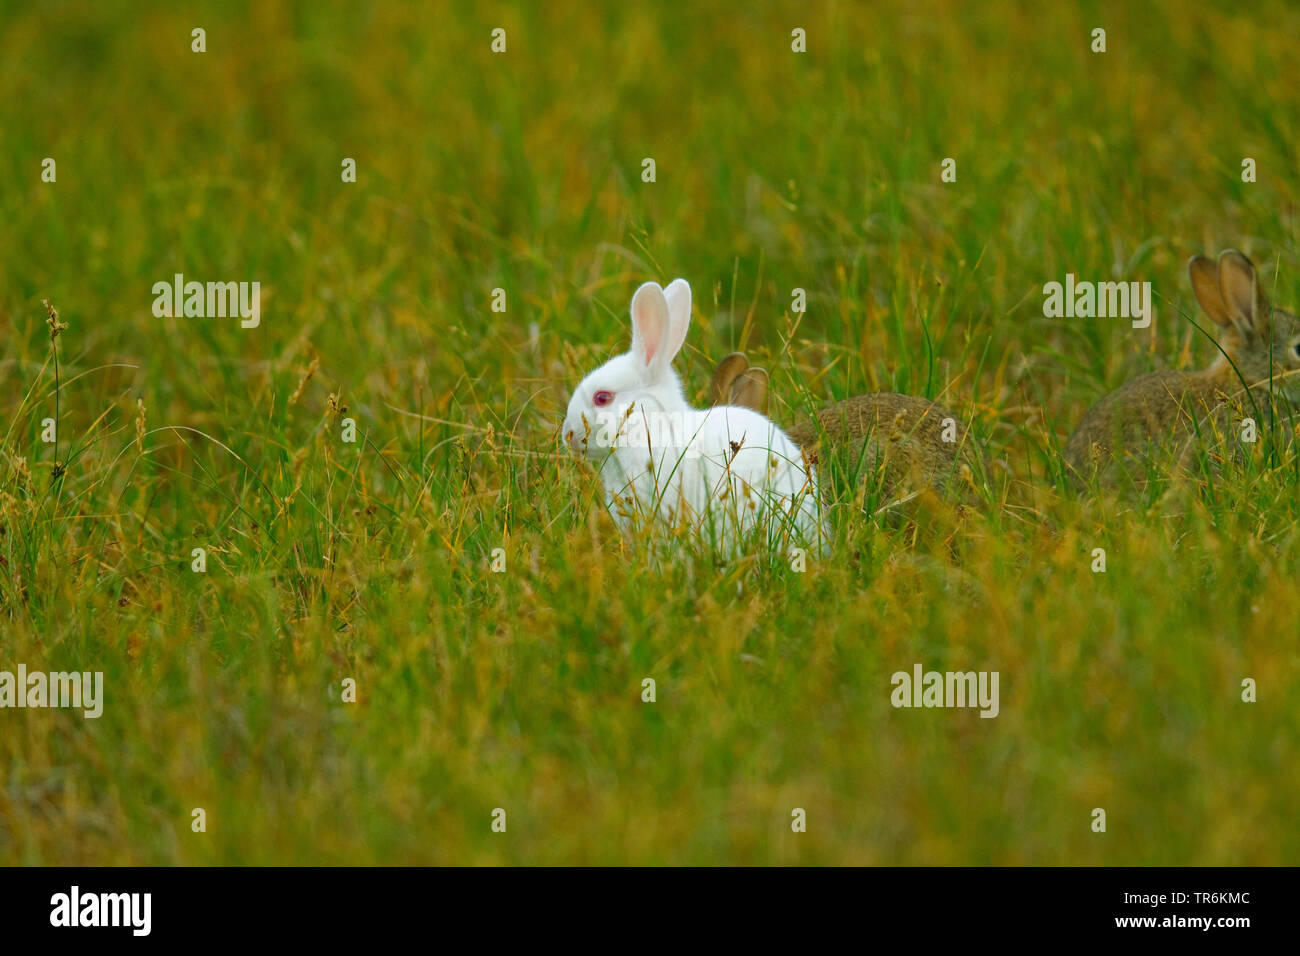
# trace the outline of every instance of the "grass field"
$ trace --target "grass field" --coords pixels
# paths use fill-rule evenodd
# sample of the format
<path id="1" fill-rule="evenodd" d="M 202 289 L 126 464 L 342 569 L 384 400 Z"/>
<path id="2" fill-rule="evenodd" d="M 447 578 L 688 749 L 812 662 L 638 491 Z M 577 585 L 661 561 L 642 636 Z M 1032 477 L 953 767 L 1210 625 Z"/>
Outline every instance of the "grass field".
<path id="1" fill-rule="evenodd" d="M 1300 857 L 1300 459 L 1288 456 L 1192 485 L 1159 483 L 1143 495 L 1076 494 L 1063 479 L 1059 449 L 1091 403 L 1151 368 L 1201 368 L 1215 356 L 1183 268 L 1189 256 L 1236 246 L 1253 256 L 1279 305 L 1300 305 L 1295 5 L 1194 3 L 533 4 L 13 2 L 0 15 L 0 669 L 103 671 L 105 704 L 98 720 L 67 710 L 0 709 L 0 864 L 1294 864 Z M 939 398 L 973 423 L 991 466 L 975 502 L 862 512 L 842 487 L 829 551 L 798 574 L 777 554 L 657 563 L 615 533 L 594 474 L 559 447 L 556 430 L 574 384 L 628 341 L 627 303 L 639 283 L 682 275 L 696 290 L 691 332 L 677 370 L 701 403 L 714 361 L 739 346 L 770 369 L 776 421 L 861 391 L 892 390 Z M 1045 319 L 1042 286 L 1066 277 L 1152 281 L 1157 319 L 1143 332 L 1122 319 Z M 892 708 L 890 674 L 924 668 L 1000 672 L 1000 713 Z M 154 317 L 152 286 L 179 273 L 196 281 L 260 281 L 262 320 Z M 52 341 L 44 298 L 68 326 Z M 1107 29 L 1107 52 L 1090 52 L 1092 28 Z M 792 289 L 807 290 L 807 313 L 791 313 Z M 808 53 L 791 52 L 793 28 L 806 29 Z"/>

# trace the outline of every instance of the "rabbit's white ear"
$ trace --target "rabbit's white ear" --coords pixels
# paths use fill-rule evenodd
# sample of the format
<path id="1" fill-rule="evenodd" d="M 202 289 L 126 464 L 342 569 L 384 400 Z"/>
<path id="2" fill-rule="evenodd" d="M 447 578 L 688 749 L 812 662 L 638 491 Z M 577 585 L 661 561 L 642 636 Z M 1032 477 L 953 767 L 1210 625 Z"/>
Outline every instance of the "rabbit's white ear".
<path id="1" fill-rule="evenodd" d="M 1267 298 L 1260 287 L 1254 267 L 1250 260 L 1240 252 L 1230 249 L 1223 252 L 1219 258 L 1219 281 L 1222 297 L 1234 324 L 1246 335 L 1263 335 L 1266 330 L 1270 311 Z"/>
<path id="2" fill-rule="evenodd" d="M 689 283 L 685 279 L 677 278 L 670 283 L 664 292 L 669 308 L 672 333 L 669 338 L 670 352 L 669 360 L 674 357 L 684 344 L 689 326 L 692 300 Z"/>
<path id="3" fill-rule="evenodd" d="M 638 288 L 632 300 L 631 313 L 633 331 L 631 352 L 634 358 L 644 366 L 658 372 L 672 360 L 668 350 L 668 343 L 671 337 L 671 321 L 669 305 L 663 289 L 655 282 L 647 282 Z"/>

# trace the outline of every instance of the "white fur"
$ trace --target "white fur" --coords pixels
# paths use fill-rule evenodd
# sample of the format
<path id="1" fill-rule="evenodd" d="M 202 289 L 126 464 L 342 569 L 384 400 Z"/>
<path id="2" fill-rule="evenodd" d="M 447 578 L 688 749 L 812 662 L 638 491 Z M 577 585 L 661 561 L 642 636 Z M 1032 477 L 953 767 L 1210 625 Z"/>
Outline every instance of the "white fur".
<path id="1" fill-rule="evenodd" d="M 571 398 L 562 431 L 569 448 L 593 462 L 605 487 L 609 506 L 621 528 L 628 530 L 641 521 L 685 522 L 728 550 L 757 527 L 768 529 L 765 538 L 816 547 L 823 532 L 815 477 L 805 469 L 799 449 L 772 420 L 749 408 L 726 406 L 700 410 L 690 408 L 671 363 L 685 341 L 691 310 L 691 290 L 684 279 L 676 279 L 665 289 L 651 281 L 639 287 L 632 300 L 632 351 L 612 359 L 582 380 Z M 612 393 L 612 402 L 598 409 L 594 400 L 598 392 Z"/>

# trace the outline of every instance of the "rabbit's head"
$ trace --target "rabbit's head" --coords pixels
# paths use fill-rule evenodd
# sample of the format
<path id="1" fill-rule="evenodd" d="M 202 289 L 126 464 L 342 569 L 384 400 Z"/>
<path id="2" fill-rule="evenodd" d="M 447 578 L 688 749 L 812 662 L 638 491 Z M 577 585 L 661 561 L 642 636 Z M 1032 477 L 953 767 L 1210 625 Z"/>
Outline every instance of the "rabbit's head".
<path id="1" fill-rule="evenodd" d="M 680 380 L 670 364 L 684 343 L 690 321 L 691 293 L 688 282 L 678 277 L 665 288 L 651 281 L 638 288 L 631 303 L 632 343 L 630 352 L 613 358 L 585 377 L 570 400 L 561 432 L 565 442 L 574 453 L 599 461 L 607 456 L 627 417 L 660 412 L 679 413 L 688 410 Z"/>
<path id="2" fill-rule="evenodd" d="M 1188 265 L 1192 286 L 1201 308 L 1222 330 L 1221 347 L 1248 386 L 1272 383 L 1273 391 L 1296 403 L 1300 403 L 1300 320 L 1290 312 L 1272 307 L 1251 261 L 1240 252 L 1230 249 L 1220 254 L 1217 263 L 1204 256 L 1193 256 Z"/>
<path id="3" fill-rule="evenodd" d="M 751 366 L 744 352 L 733 352 L 721 360 L 716 367 L 710 394 L 710 405 L 715 406 L 728 405 L 746 407 L 765 415 L 767 414 L 767 393 L 769 377 L 765 369 Z"/>

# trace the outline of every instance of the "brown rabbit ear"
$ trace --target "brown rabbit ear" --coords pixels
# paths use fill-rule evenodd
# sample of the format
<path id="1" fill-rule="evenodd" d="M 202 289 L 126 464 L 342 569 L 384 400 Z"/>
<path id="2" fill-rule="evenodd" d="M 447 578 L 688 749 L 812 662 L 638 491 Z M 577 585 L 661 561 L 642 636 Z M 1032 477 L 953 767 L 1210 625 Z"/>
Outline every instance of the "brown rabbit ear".
<path id="1" fill-rule="evenodd" d="M 738 376 L 750 366 L 746 356 L 743 352 L 734 352 L 720 360 L 716 367 L 711 387 L 710 402 L 712 406 L 726 405 L 730 402 L 733 389 L 733 383 Z"/>
<path id="2" fill-rule="evenodd" d="M 1253 265 L 1248 258 L 1236 250 L 1223 251 L 1219 258 L 1219 284 L 1222 297 L 1234 324 L 1246 335 L 1263 335 L 1266 331 L 1271 307 L 1261 287 Z"/>
<path id="3" fill-rule="evenodd" d="M 739 375 L 732 386 L 730 404 L 746 407 L 766 415 L 767 411 L 769 376 L 765 369 L 752 366 Z"/>
<path id="4" fill-rule="evenodd" d="M 1188 270 L 1194 292 L 1203 311 L 1219 326 L 1226 327 L 1232 325 L 1232 319 L 1224 302 L 1220 289 L 1220 272 L 1215 262 L 1204 256 L 1198 255 L 1191 258 L 1188 263 Z"/>

